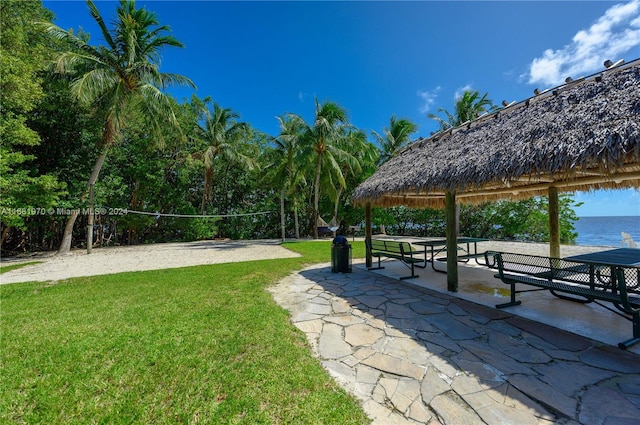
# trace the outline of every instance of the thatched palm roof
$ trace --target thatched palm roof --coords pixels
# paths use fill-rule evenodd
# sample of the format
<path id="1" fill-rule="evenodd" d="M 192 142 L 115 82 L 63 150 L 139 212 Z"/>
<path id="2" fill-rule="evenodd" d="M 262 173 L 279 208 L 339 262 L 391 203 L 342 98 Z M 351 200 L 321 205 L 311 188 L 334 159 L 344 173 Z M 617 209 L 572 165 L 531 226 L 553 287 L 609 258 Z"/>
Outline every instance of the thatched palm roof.
<path id="1" fill-rule="evenodd" d="M 549 186 L 555 186 L 561 191 L 640 187 L 640 59 L 624 65 L 615 66 L 586 78 L 568 83 L 455 128 L 417 141 L 387 162 L 355 190 L 353 197 L 354 203 L 384 206 L 400 205 L 442 208 L 446 191 L 455 191 L 458 202 L 473 203 L 501 199 L 520 199 L 547 193 Z"/>

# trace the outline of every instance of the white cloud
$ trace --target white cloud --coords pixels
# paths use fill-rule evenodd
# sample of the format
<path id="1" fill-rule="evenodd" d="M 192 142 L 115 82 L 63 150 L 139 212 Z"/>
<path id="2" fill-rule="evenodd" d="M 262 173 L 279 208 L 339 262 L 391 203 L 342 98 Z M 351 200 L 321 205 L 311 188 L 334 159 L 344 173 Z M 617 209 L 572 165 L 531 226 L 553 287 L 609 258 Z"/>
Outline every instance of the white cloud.
<path id="1" fill-rule="evenodd" d="M 298 93 L 298 98 L 300 102 L 304 102 L 305 98 L 312 97 L 318 97 L 313 93 L 311 93 L 300 91 Z"/>
<path id="2" fill-rule="evenodd" d="M 468 84 L 464 86 L 457 89 L 454 94 L 454 100 L 453 98 L 454 103 L 460 98 L 461 98 L 466 91 L 473 91 L 473 88 L 471 84 Z"/>
<path id="3" fill-rule="evenodd" d="M 419 113 L 425 114 L 429 112 L 435 103 L 435 102 L 441 89 L 440 85 L 433 90 L 429 91 L 425 91 L 419 90 L 417 92 L 417 96 L 422 99 L 422 103 L 419 109 Z"/>
<path id="4" fill-rule="evenodd" d="M 560 84 L 569 76 L 576 78 L 595 72 L 603 67 L 604 61 L 608 59 L 615 61 L 622 58 L 624 54 L 640 47 L 640 0 L 634 0 L 628 3 L 612 5 L 589 29 L 578 31 L 570 43 L 558 50 L 548 49 L 543 52 L 542 56 L 534 59 L 531 64 L 527 77 L 529 83 L 534 84 L 538 83 L 553 86 Z"/>

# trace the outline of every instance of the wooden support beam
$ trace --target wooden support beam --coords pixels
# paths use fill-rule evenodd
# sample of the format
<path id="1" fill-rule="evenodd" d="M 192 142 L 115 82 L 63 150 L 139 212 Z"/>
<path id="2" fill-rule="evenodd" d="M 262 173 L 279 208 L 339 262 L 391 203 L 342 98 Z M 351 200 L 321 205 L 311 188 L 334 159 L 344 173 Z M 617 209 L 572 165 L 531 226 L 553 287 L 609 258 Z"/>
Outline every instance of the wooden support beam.
<path id="1" fill-rule="evenodd" d="M 446 237 L 447 241 L 446 245 L 447 249 L 447 290 L 453 292 L 458 292 L 458 275 L 457 252 L 457 237 L 456 214 L 456 196 L 455 192 L 446 192 L 446 199 L 445 213 L 446 221 Z"/>
<path id="2" fill-rule="evenodd" d="M 559 202 L 558 189 L 555 187 L 549 187 L 548 192 L 549 204 L 548 208 L 549 220 L 550 248 L 550 257 L 560 258 L 560 240 L 559 217 Z"/>

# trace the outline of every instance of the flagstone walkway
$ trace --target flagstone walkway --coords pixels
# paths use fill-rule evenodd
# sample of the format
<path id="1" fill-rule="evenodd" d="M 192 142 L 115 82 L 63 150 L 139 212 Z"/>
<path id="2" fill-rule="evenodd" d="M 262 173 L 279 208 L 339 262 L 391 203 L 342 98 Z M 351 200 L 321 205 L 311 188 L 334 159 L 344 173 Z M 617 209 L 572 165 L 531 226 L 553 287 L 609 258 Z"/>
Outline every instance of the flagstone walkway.
<path id="1" fill-rule="evenodd" d="M 312 267 L 290 276 L 271 289 L 275 300 L 291 313 L 292 322 L 306 334 L 314 353 L 333 377 L 346 389 L 359 398 L 374 424 L 428 424 L 432 425 L 499 424 L 595 424 L 640 424 L 640 355 L 629 352 L 511 314 L 430 290 L 421 288 L 354 267 L 352 274 L 335 274 L 325 265 Z"/>

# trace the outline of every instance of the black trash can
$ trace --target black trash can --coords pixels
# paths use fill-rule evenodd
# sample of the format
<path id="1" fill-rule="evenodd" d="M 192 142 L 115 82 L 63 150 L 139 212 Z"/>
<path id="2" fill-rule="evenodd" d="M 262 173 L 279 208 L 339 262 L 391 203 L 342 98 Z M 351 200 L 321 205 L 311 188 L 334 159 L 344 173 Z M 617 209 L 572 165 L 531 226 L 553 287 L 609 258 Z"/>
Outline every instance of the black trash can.
<path id="1" fill-rule="evenodd" d="M 334 273 L 352 273 L 352 263 L 351 246 L 348 241 L 344 236 L 336 236 L 333 241 L 331 253 L 331 271 Z"/>

